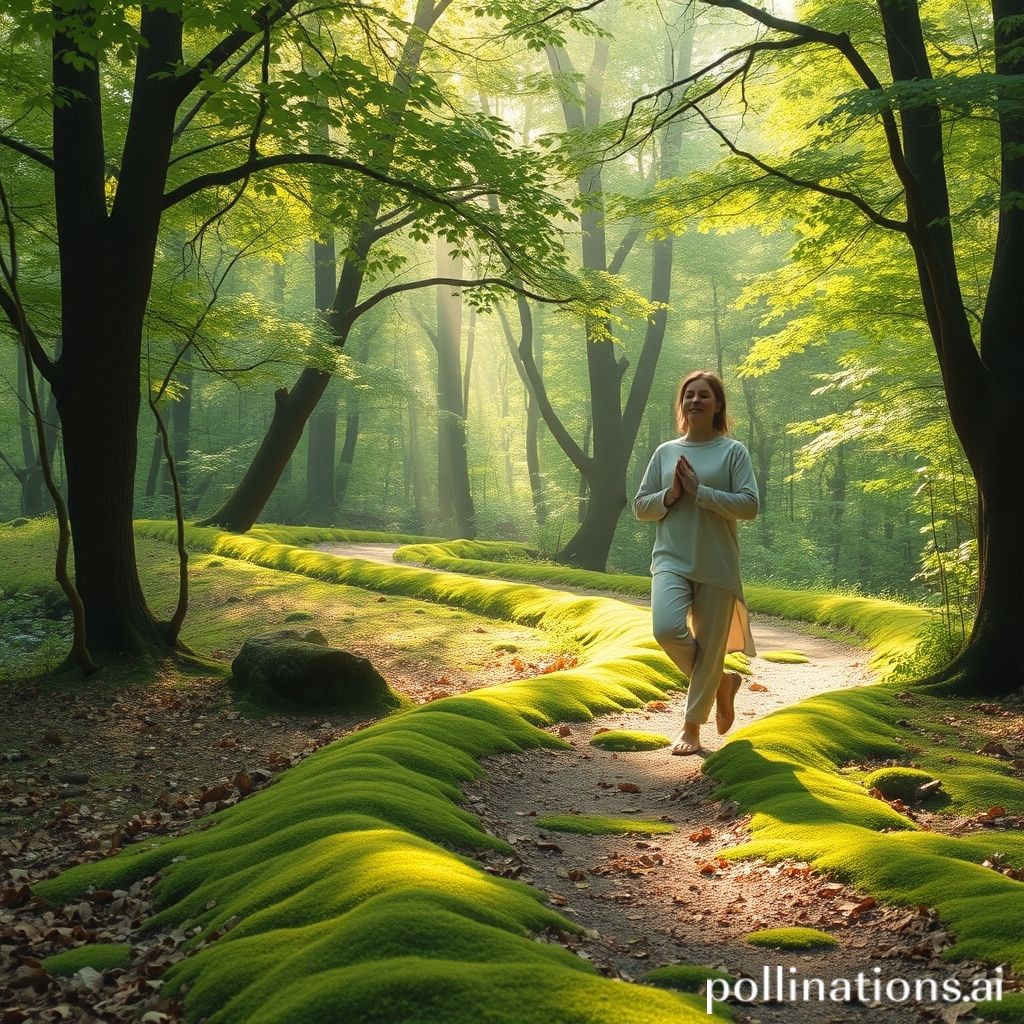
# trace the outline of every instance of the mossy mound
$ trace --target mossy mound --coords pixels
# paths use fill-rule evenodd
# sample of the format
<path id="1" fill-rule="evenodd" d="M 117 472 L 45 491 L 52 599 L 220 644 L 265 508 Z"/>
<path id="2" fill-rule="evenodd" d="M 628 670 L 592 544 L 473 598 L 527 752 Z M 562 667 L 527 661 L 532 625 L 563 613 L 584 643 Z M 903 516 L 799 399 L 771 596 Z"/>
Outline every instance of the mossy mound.
<path id="1" fill-rule="evenodd" d="M 653 969 L 645 974 L 642 979 L 646 983 L 659 987 L 694 993 L 701 991 L 709 980 L 721 980 L 732 984 L 736 979 L 729 973 L 701 965 L 673 964 Z"/>
<path id="2" fill-rule="evenodd" d="M 584 960 L 529 936 L 549 926 L 577 932 L 579 927 L 545 904 L 542 892 L 492 875 L 460 851 L 510 848 L 484 831 L 476 817 L 461 807 L 460 783 L 481 775 L 480 758 L 540 746 L 566 746 L 542 727 L 643 705 L 680 686 L 679 676 L 650 636 L 648 612 L 599 598 L 580 598 L 525 586 L 342 558 L 278 543 L 267 534 L 243 537 L 190 528 L 189 545 L 276 568 L 450 605 L 575 637 L 583 656 L 573 668 L 435 701 L 392 716 L 323 748 L 252 797 L 213 816 L 214 828 L 136 845 L 109 859 L 79 866 L 35 887 L 40 896 L 55 902 L 79 897 L 91 884 L 112 889 L 157 872 L 155 926 L 200 928 L 190 944 L 227 925 L 227 933 L 167 972 L 167 995 L 183 995 L 187 1020 L 284 1024 L 341 1018 L 365 1021 L 479 1021 L 484 1006 L 489 1020 L 516 1024 L 565 1019 L 568 1005 L 576 1022 L 694 1023 L 705 1016 L 699 998 L 604 980 Z M 627 821 L 630 832 L 648 823 Z"/>
<path id="3" fill-rule="evenodd" d="M 830 948 L 837 946 L 837 940 L 831 935 L 818 929 L 802 927 L 783 927 L 754 931 L 743 938 L 746 943 L 759 947 L 800 951 Z"/>
<path id="4" fill-rule="evenodd" d="M 375 709 L 384 712 L 397 708 L 402 702 L 368 660 L 346 651 L 328 646 L 322 634 L 316 631 L 279 630 L 247 639 L 232 663 L 232 683 L 248 700 L 282 702 L 306 707 L 340 709 Z"/>
<path id="5" fill-rule="evenodd" d="M 285 616 L 284 620 L 286 623 L 300 621 L 312 621 L 315 617 L 312 613 L 303 611 L 295 611 Z"/>
<path id="6" fill-rule="evenodd" d="M 558 814 L 544 816 L 536 820 L 537 828 L 588 835 L 613 834 L 630 834 L 647 835 L 666 834 L 675 831 L 675 825 L 669 822 L 601 815 L 581 814 Z"/>
<path id="7" fill-rule="evenodd" d="M 671 742 L 670 738 L 660 734 L 626 730 L 608 730 L 592 737 L 590 744 L 599 748 L 618 752 L 627 751 L 645 751 L 659 749 L 668 746 Z"/>
<path id="8" fill-rule="evenodd" d="M 83 968 L 89 967 L 101 972 L 110 969 L 127 967 L 131 960 L 131 947 L 126 944 L 105 944 L 98 943 L 85 945 L 46 957 L 41 962 L 43 969 L 51 975 L 64 977 L 72 975 Z"/>
<path id="9" fill-rule="evenodd" d="M 801 664 L 810 662 L 810 658 L 801 652 L 794 650 L 770 650 L 761 652 L 760 651 L 758 656 L 767 661 L 782 664 Z"/>
<path id="10" fill-rule="evenodd" d="M 933 780 L 935 776 L 926 771 L 914 768 L 898 766 L 890 766 L 875 770 L 866 777 L 865 784 L 869 789 L 876 788 L 888 799 L 898 799 L 908 802 L 914 799 L 917 788 Z"/>

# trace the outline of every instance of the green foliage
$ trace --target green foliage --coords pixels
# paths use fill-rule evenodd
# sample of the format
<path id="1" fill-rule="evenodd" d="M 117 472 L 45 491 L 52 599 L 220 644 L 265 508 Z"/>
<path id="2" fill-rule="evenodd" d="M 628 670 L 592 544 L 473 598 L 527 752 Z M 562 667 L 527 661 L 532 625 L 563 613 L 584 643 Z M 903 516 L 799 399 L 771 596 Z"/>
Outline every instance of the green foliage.
<path id="1" fill-rule="evenodd" d="M 870 788 L 876 788 L 888 799 L 900 799 L 906 802 L 913 800 L 916 791 L 920 786 L 933 780 L 934 776 L 928 772 L 913 768 L 896 766 L 880 768 L 870 773 L 865 780 L 865 785 Z"/>
<path id="2" fill-rule="evenodd" d="M 781 927 L 751 932 L 743 940 L 752 945 L 765 948 L 806 951 L 836 947 L 837 942 L 833 936 L 817 929 L 802 927 Z"/>
<path id="3" fill-rule="evenodd" d="M 542 829 L 586 835 L 622 834 L 652 835 L 667 834 L 675 831 L 675 826 L 668 822 L 602 815 L 582 814 L 555 814 L 537 818 L 536 826 Z"/>
<path id="4" fill-rule="evenodd" d="M 590 744 L 603 749 L 617 751 L 639 751 L 660 749 L 669 745 L 671 741 L 668 737 L 658 734 L 627 730 L 607 730 L 592 737 Z"/>
<path id="5" fill-rule="evenodd" d="M 59 977 L 67 977 L 87 966 L 101 972 L 111 969 L 127 967 L 131 960 L 131 947 L 126 944 L 113 944 L 91 943 L 48 956 L 41 961 L 43 969 L 49 974 Z"/>

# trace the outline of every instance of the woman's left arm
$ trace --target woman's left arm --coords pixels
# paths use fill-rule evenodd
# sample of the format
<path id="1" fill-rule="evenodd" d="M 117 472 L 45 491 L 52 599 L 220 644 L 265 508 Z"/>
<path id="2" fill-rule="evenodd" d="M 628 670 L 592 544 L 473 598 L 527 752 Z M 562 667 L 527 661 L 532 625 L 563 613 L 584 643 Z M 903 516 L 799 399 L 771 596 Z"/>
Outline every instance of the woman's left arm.
<path id="1" fill-rule="evenodd" d="M 702 484 L 698 488 L 695 498 L 696 504 L 728 519 L 752 520 L 757 516 L 759 502 L 757 485 L 749 453 L 743 445 L 735 444 L 728 455 L 730 475 L 730 491 L 718 490 Z"/>

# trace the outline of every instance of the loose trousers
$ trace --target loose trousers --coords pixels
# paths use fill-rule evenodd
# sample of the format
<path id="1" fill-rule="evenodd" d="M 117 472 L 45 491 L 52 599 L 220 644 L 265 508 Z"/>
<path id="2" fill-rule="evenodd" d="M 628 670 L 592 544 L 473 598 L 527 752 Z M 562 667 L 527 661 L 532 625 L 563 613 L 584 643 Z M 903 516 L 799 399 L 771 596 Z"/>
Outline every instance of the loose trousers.
<path id="1" fill-rule="evenodd" d="M 688 724 L 703 724 L 708 718 L 715 701 L 721 677 L 736 597 L 731 591 L 708 584 L 699 583 L 673 572 L 657 572 L 652 578 L 652 613 L 654 638 L 689 680 L 684 720 Z"/>

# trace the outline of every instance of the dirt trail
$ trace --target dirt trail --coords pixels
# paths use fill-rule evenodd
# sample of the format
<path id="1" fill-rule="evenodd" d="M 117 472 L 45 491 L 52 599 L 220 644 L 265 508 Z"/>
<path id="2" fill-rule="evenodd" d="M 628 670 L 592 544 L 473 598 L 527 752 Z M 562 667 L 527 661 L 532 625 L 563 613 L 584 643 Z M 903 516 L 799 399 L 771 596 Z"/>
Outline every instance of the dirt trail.
<path id="1" fill-rule="evenodd" d="M 718 862 L 715 853 L 743 842 L 749 836 L 749 817 L 736 817 L 734 808 L 710 798 L 716 784 L 701 772 L 702 757 L 672 757 L 665 751 L 615 754 L 589 745 L 598 728 L 624 728 L 674 735 L 680 726 L 685 695 L 667 700 L 667 710 L 618 713 L 587 723 L 566 723 L 573 750 L 536 750 L 487 760 L 488 777 L 468 790 L 469 802 L 490 830 L 515 846 L 516 857 L 490 857 L 490 869 L 541 888 L 564 913 L 590 931 L 588 937 L 555 936 L 608 975 L 636 979 L 654 967 L 674 963 L 711 965 L 761 980 L 765 967 L 797 970 L 796 978 L 855 979 L 860 971 L 868 978 L 868 1001 L 840 1003 L 766 1000 L 732 1005 L 738 1019 L 750 1021 L 820 1022 L 954 1020 L 950 1006 L 943 1014 L 913 1004 L 871 1003 L 870 992 L 879 967 L 881 979 L 944 979 L 954 972 L 966 979 L 985 971 L 976 964 L 947 965 L 937 954 L 949 940 L 928 910 L 864 905 L 864 895 L 809 871 L 808 865 Z M 705 748 L 715 750 L 749 722 L 811 695 L 870 683 L 869 652 L 846 643 L 810 635 L 781 620 L 755 616 L 751 623 L 758 651 L 799 650 L 811 660 L 806 664 L 781 665 L 755 657 L 737 699 L 737 721 L 732 735 L 717 737 L 712 723 L 702 731 Z M 668 836 L 582 836 L 539 829 L 535 821 L 545 814 L 575 812 L 673 821 L 677 830 Z M 819 927 L 838 939 L 836 949 L 811 953 L 759 950 L 741 940 L 760 927 Z M 393 544 L 318 545 L 333 553 L 391 563 Z M 619 783 L 631 783 L 639 792 L 620 792 Z"/>

